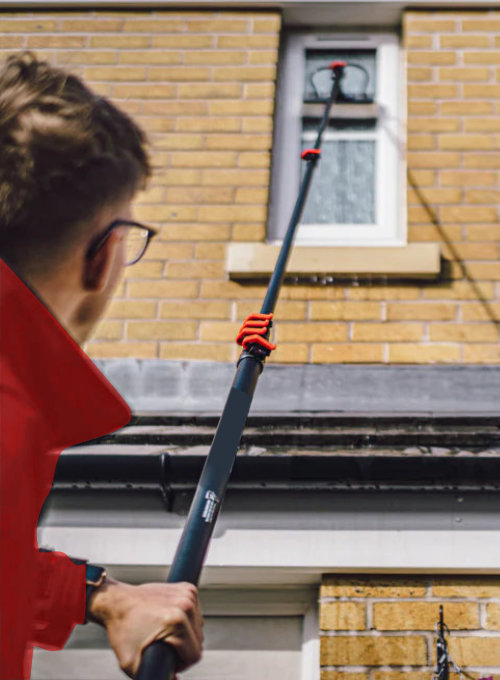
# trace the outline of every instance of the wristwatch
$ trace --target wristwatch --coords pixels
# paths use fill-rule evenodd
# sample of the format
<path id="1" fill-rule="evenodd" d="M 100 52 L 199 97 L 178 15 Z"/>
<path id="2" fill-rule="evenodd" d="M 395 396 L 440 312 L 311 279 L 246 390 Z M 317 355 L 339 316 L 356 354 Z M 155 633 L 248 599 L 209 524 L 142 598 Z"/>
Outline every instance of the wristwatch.
<path id="1" fill-rule="evenodd" d="M 107 576 L 106 570 L 102 567 L 86 563 L 86 599 L 85 622 L 86 624 L 88 621 L 88 609 L 91 596 L 96 589 L 103 584 Z"/>

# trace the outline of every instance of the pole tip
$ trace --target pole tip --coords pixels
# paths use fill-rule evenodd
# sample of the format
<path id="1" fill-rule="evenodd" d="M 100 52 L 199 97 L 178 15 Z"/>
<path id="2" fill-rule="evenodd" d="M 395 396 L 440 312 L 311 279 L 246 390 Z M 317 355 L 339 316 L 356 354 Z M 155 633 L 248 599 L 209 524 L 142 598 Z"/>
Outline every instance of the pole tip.
<path id="1" fill-rule="evenodd" d="M 347 62 L 343 61 L 334 61 L 330 63 L 329 67 L 332 71 L 338 69 L 342 69 L 346 67 L 347 66 Z"/>

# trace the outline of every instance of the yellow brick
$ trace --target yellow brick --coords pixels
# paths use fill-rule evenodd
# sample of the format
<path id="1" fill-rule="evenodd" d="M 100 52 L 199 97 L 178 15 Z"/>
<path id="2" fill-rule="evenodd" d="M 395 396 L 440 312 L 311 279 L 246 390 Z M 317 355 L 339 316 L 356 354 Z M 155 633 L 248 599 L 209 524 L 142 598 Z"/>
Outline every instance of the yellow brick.
<path id="1" fill-rule="evenodd" d="M 445 258 L 452 260 L 494 260 L 498 259 L 498 250 L 497 246 L 489 243 L 475 243 L 471 244 L 467 243 L 449 245 L 443 242 L 442 249 L 442 253 Z"/>
<path id="2" fill-rule="evenodd" d="M 433 39 L 431 35 L 407 35 L 405 38 L 405 44 L 406 48 L 431 48 L 433 43 Z"/>
<path id="3" fill-rule="evenodd" d="M 461 82 L 466 81 L 487 81 L 490 77 L 490 73 L 488 68 L 440 68 L 438 71 L 440 81 L 457 81 Z"/>
<path id="4" fill-rule="evenodd" d="M 323 602 L 320 611 L 320 630 L 365 630 L 365 605 L 362 603 L 346 602 Z"/>
<path id="5" fill-rule="evenodd" d="M 310 310 L 311 320 L 343 320 L 362 319 L 381 320 L 381 308 L 380 303 L 374 302 L 312 302 Z"/>
<path id="6" fill-rule="evenodd" d="M 211 115 L 266 115 L 272 115 L 274 107 L 274 101 L 267 99 L 260 100 L 243 100 L 213 101 L 209 102 L 209 110 Z"/>
<path id="7" fill-rule="evenodd" d="M 193 252 L 193 248 L 192 244 L 184 243 L 166 243 L 155 239 L 150 243 L 146 252 L 142 259 L 146 260 L 177 260 L 175 259 L 186 260 L 191 259 Z"/>
<path id="8" fill-rule="evenodd" d="M 431 299 L 440 299 L 444 300 L 461 299 L 466 300 L 471 299 L 475 300 L 479 292 L 484 299 L 491 299 L 494 294 L 494 283 L 486 282 L 453 281 L 452 283 L 439 286 L 430 286 L 423 288 L 422 294 L 424 298 Z"/>
<path id="9" fill-rule="evenodd" d="M 393 303 L 387 305 L 387 318 L 391 320 L 453 320 L 456 318 L 457 306 L 451 303 L 426 303 L 419 302 L 415 303 L 401 303 L 397 304 Z"/>
<path id="10" fill-rule="evenodd" d="M 279 325 L 281 321 L 290 320 L 305 320 L 306 316 L 306 303 L 304 302 L 279 300 L 275 312 L 276 323 Z M 261 301 L 249 302 L 238 302 L 237 305 L 236 316 L 242 322 L 246 317 L 252 313 L 259 312 Z"/>
<path id="11" fill-rule="evenodd" d="M 124 323 L 120 321 L 112 321 L 104 320 L 99 323 L 92 334 L 92 339 L 103 340 L 119 340 L 123 338 L 124 328 Z"/>
<path id="12" fill-rule="evenodd" d="M 418 194 L 411 186 L 408 190 L 408 199 L 409 203 L 421 203 L 423 202 L 431 204 L 459 203 L 462 199 L 462 190 L 453 188 L 442 188 L 438 189 L 430 188 L 418 187 Z"/>
<path id="13" fill-rule="evenodd" d="M 408 67 L 407 74 L 408 82 L 413 82 L 428 81 L 432 80 L 432 76 L 433 72 L 430 67 Z"/>
<path id="14" fill-rule="evenodd" d="M 140 318 L 154 318 L 156 315 L 156 302 L 150 302 L 131 300 L 121 300 L 113 299 L 110 303 L 106 311 L 106 318 L 112 319 L 115 318 L 127 319 Z"/>
<path id="15" fill-rule="evenodd" d="M 201 183 L 201 171 L 196 169 L 167 169 L 165 170 L 157 171 L 154 178 L 156 183 L 165 184 L 169 186 L 177 186 L 181 185 L 184 186 L 197 185 Z"/>
<path id="16" fill-rule="evenodd" d="M 430 187 L 434 185 L 436 181 L 436 172 L 429 170 L 412 170 L 411 173 L 411 179 L 418 187 L 424 186 L 428 186 Z"/>
<path id="17" fill-rule="evenodd" d="M 467 265 L 467 269 L 469 276 L 476 280 L 500 280 L 500 263 L 496 262 L 469 262 Z"/>
<path id="18" fill-rule="evenodd" d="M 135 85 L 123 84 L 118 84 L 114 86 L 113 90 L 115 99 L 124 98 L 158 99 L 175 97 L 176 92 L 176 87 L 172 85 L 144 83 Z"/>
<path id="19" fill-rule="evenodd" d="M 414 672 L 408 671 L 401 672 L 397 671 L 389 671 L 386 670 L 382 671 L 374 671 L 371 676 L 372 680 L 429 680 L 429 675 L 428 671 L 421 672 L 417 671 Z M 453 674 L 451 674 L 449 679 L 460 680 L 453 678 Z"/>
<path id="20" fill-rule="evenodd" d="M 166 33 L 164 34 L 184 32 L 186 25 L 184 20 L 174 20 L 171 18 L 167 20 L 152 17 L 149 19 L 132 19 L 125 22 L 122 30 L 125 33 Z"/>
<path id="21" fill-rule="evenodd" d="M 462 319 L 465 321 L 500 321 L 500 303 L 487 301 L 482 304 L 480 302 L 474 303 L 466 303 L 462 304 L 461 309 Z"/>
<path id="22" fill-rule="evenodd" d="M 500 31 L 500 20 L 495 20 L 491 18 L 486 18 L 482 20 L 464 20 L 462 23 L 462 31 L 485 31 L 489 33 L 492 33 Z"/>
<path id="23" fill-rule="evenodd" d="M 129 279 L 142 279 L 146 278 L 150 279 L 157 278 L 161 278 L 164 264 L 161 262 L 147 260 L 143 260 L 130 267 L 127 267 L 124 271 L 124 278 Z"/>
<path id="24" fill-rule="evenodd" d="M 330 597 L 369 598 L 402 598 L 423 597 L 426 592 L 426 580 L 419 578 L 402 576 L 382 577 L 374 576 L 366 577 L 347 577 L 332 575 L 324 577 L 320 592 L 321 598 Z"/>
<path id="25" fill-rule="evenodd" d="M 410 242 L 419 241 L 424 242 L 426 241 L 431 242 L 445 238 L 447 238 L 455 242 L 462 240 L 462 227 L 457 225 L 442 225 L 438 228 L 433 224 L 431 225 L 410 225 L 408 229 L 408 238 Z"/>
<path id="26" fill-rule="evenodd" d="M 486 604 L 486 628 L 490 630 L 500 630 L 500 605 L 495 603 L 496 604 Z"/>
<path id="27" fill-rule="evenodd" d="M 278 57 L 278 50 L 262 50 L 260 51 L 251 51 L 248 55 L 248 59 L 250 64 L 276 64 Z"/>
<path id="28" fill-rule="evenodd" d="M 456 85 L 452 84 L 424 84 L 408 84 L 408 96 L 411 98 L 422 98 L 426 99 L 433 98 L 431 99 L 448 98 L 454 98 L 458 96 L 458 90 Z"/>
<path id="29" fill-rule="evenodd" d="M 143 64 L 147 65 L 152 64 L 178 64 L 182 63 L 183 56 L 181 52 L 167 51 L 158 51 L 149 50 L 145 51 L 122 51 L 121 56 L 121 64 Z"/>
<path id="30" fill-rule="evenodd" d="M 232 98 L 241 96 L 242 86 L 240 83 L 217 83 L 210 82 L 206 83 L 181 83 L 178 87 L 178 94 L 179 98 L 194 99 L 209 99 Z"/>
<path id="31" fill-rule="evenodd" d="M 375 628 L 379 630 L 391 631 L 410 630 L 423 630 L 434 631 L 436 622 L 439 618 L 439 609 L 440 603 L 428 602 L 403 602 L 379 603 L 375 602 L 373 606 L 373 619 Z M 446 603 L 444 607 L 445 620 L 450 629 L 462 630 L 479 628 L 479 611 L 477 603 Z"/>
<path id="32" fill-rule="evenodd" d="M 187 222 L 196 220 L 198 210 L 194 207 L 182 205 L 137 205 L 135 209 L 136 216 L 139 221 L 148 221 L 152 222 L 169 221 Z"/>
<path id="33" fill-rule="evenodd" d="M 453 35 L 441 35 L 439 38 L 441 48 L 457 48 L 480 47 L 489 47 L 491 44 L 490 37 L 482 35 L 460 34 Z M 467 58 L 468 54 L 467 52 L 463 55 Z"/>
<path id="34" fill-rule="evenodd" d="M 472 150 L 483 149 L 488 150 L 494 148 L 494 141 L 490 135 L 480 135 L 465 134 L 461 135 L 439 135 L 438 140 L 439 148 L 445 150 Z"/>
<path id="35" fill-rule="evenodd" d="M 187 28 L 188 32 L 197 33 L 248 33 L 250 29 L 250 25 L 248 21 L 244 20 L 226 20 L 221 18 L 220 20 L 192 20 L 187 22 Z"/>
<path id="36" fill-rule="evenodd" d="M 239 36 L 227 35 L 221 35 L 217 36 L 217 46 L 220 48 L 273 48 L 277 47 L 279 42 L 279 38 L 278 34 L 272 35 L 243 35 Z"/>
<path id="37" fill-rule="evenodd" d="M 245 97 L 250 99 L 273 98 L 275 90 L 274 83 L 270 82 L 268 83 L 249 83 L 244 85 L 244 89 Z"/>
<path id="38" fill-rule="evenodd" d="M 254 186 L 261 186 L 266 187 L 269 180 L 269 170 L 241 170 L 233 169 L 229 170 L 219 169 L 202 170 L 201 184 L 216 186 L 220 185 L 227 186 L 245 186 L 249 185 Z"/>
<path id="39" fill-rule="evenodd" d="M 408 102 L 408 113 L 411 115 L 431 115 L 436 113 L 437 109 L 437 105 L 435 102 L 427 101 L 412 100 Z"/>
<path id="40" fill-rule="evenodd" d="M 496 182 L 496 177 L 494 172 L 446 171 L 441 171 L 439 174 L 439 183 L 443 186 L 493 186 Z"/>
<path id="41" fill-rule="evenodd" d="M 210 132 L 215 131 L 223 131 L 230 132 L 239 131 L 241 128 L 241 119 L 234 117 L 186 117 L 177 119 L 177 130 L 182 131 L 206 131 Z"/>
<path id="42" fill-rule="evenodd" d="M 82 65 L 85 64 L 118 64 L 119 52 L 109 50 L 105 51 L 91 50 L 79 50 L 77 51 L 59 51 L 57 54 L 57 59 L 58 63 L 63 65 L 74 64 Z"/>
<path id="43" fill-rule="evenodd" d="M 354 300 L 411 300 L 419 298 L 420 292 L 417 286 L 368 286 L 349 287 L 349 299 Z"/>
<path id="44" fill-rule="evenodd" d="M 198 259 L 224 259 L 226 250 L 225 244 L 221 243 L 199 243 L 195 245 L 195 257 Z"/>
<path id="45" fill-rule="evenodd" d="M 211 260 L 207 261 L 198 260 L 189 262 L 168 262 L 166 270 L 166 278 L 183 279 L 193 279 L 197 278 L 204 279 L 221 279 L 224 275 L 224 265 L 222 261 L 215 261 Z"/>
<path id="46" fill-rule="evenodd" d="M 198 51 L 193 50 L 185 52 L 184 61 L 187 64 L 201 64 L 205 65 L 212 64 L 242 64 L 246 63 L 247 53 L 243 51 L 236 51 L 210 50 Z"/>
<path id="47" fill-rule="evenodd" d="M 198 35 L 190 33 L 191 34 L 175 34 L 171 35 L 167 34 L 158 36 L 152 36 L 152 46 L 156 48 L 203 48 L 215 46 L 215 37 L 211 35 Z"/>
<path id="48" fill-rule="evenodd" d="M 243 82 L 254 81 L 266 81 L 273 80 L 276 76 L 276 70 L 275 66 L 237 66 L 235 67 L 215 67 L 213 70 L 213 79 L 216 81 L 239 81 Z"/>
<path id="49" fill-rule="evenodd" d="M 483 345 L 479 344 L 467 345 L 464 348 L 464 355 L 463 359 L 465 363 L 478 363 L 476 364 L 484 363 L 491 364 L 500 363 L 500 347 L 496 344 Z"/>
<path id="50" fill-rule="evenodd" d="M 161 303 L 160 314 L 160 318 L 175 319 L 182 319 L 186 318 L 199 319 L 229 319 L 231 312 L 231 306 L 229 302 L 217 301 L 208 302 L 206 301 L 193 301 L 174 302 L 165 302 Z"/>
<path id="51" fill-rule="evenodd" d="M 465 156 L 464 161 L 465 168 L 500 168 L 500 153 L 496 152 L 488 152 L 490 153 L 474 154 L 470 153 Z"/>
<path id="52" fill-rule="evenodd" d="M 175 128 L 175 120 L 171 119 L 163 118 L 164 119 L 156 118 L 143 119 L 141 121 L 143 129 L 147 132 L 172 132 Z"/>
<path id="53" fill-rule="evenodd" d="M 410 168 L 442 168 L 446 169 L 460 167 L 461 161 L 461 157 L 459 153 L 440 152 L 428 153 L 415 153 L 417 152 L 407 154 L 408 166 Z"/>
<path id="54" fill-rule="evenodd" d="M 270 165 L 270 154 L 267 152 L 241 152 L 238 156 L 238 163 L 239 167 L 264 168 L 268 168 Z"/>
<path id="55" fill-rule="evenodd" d="M 267 203 L 268 193 L 268 188 L 240 188 L 236 190 L 235 201 L 237 203 L 246 203 L 250 204 L 255 203 Z"/>
<path id="56" fill-rule="evenodd" d="M 432 150 L 436 148 L 436 143 L 435 136 L 430 134 L 409 134 L 407 137 L 407 146 L 408 150 L 412 151 L 421 150 Z"/>
<path id="57" fill-rule="evenodd" d="M 186 115 L 203 115 L 207 113 L 208 109 L 208 105 L 206 102 L 196 101 L 164 101 L 160 102 L 154 101 L 144 101 L 142 104 L 144 115 L 157 115 L 162 117 L 168 115 L 177 115 L 181 116 Z"/>
<path id="58" fill-rule="evenodd" d="M 495 224 L 491 224 L 489 225 L 471 225 L 466 228 L 468 240 L 473 241 L 496 241 L 500 240 L 500 226 Z"/>
<path id="59" fill-rule="evenodd" d="M 58 31 L 58 22 L 54 21 L 38 19 L 34 20 L 16 19 L 0 20 L 0 33 L 26 33 L 49 32 L 54 33 Z"/>
<path id="60" fill-rule="evenodd" d="M 157 355 L 157 344 L 154 342 L 122 342 L 90 342 L 85 348 L 86 353 L 92 358 L 122 358 L 126 357 L 139 358 L 155 358 Z"/>
<path id="61" fill-rule="evenodd" d="M 456 118 L 420 118 L 409 118 L 407 130 L 413 132 L 452 132 L 460 129 L 461 121 Z"/>
<path id="62" fill-rule="evenodd" d="M 171 224 L 163 228 L 161 232 L 161 240 L 168 241 L 227 241 L 229 238 L 230 230 L 228 225 L 220 224 L 180 224 L 179 225 Z"/>
<path id="63" fill-rule="evenodd" d="M 405 22 L 405 30 L 409 33 L 415 32 L 420 33 L 435 33 L 454 32 L 458 27 L 456 21 L 451 18 L 448 20 L 426 19 L 421 19 L 407 18 Z"/>
<path id="64" fill-rule="evenodd" d="M 469 118 L 464 121 L 464 130 L 467 132 L 500 132 L 500 123 L 497 119 L 491 118 Z"/>
<path id="65" fill-rule="evenodd" d="M 209 79 L 210 71 L 208 68 L 194 67 L 174 66 L 168 67 L 152 67 L 148 69 L 148 76 L 151 81 L 179 81 L 183 83 L 191 81 L 203 81 Z M 199 82 L 195 83 L 198 87 Z M 187 86 L 182 86 L 186 88 Z"/>
<path id="66" fill-rule="evenodd" d="M 234 349 L 226 343 L 214 344 L 201 343 L 197 344 L 193 343 L 177 343 L 169 342 L 167 343 L 160 343 L 160 359 L 167 359 L 192 360 L 198 360 L 228 362 L 234 359 Z"/>
<path id="67" fill-rule="evenodd" d="M 154 203 L 163 201 L 165 197 L 165 191 L 164 187 L 150 186 L 145 190 L 139 191 L 135 199 L 135 204 Z"/>
<path id="68" fill-rule="evenodd" d="M 37 35 L 33 36 L 28 36 L 27 43 L 27 48 L 42 48 L 46 49 L 51 48 L 82 48 L 86 45 L 87 37 L 83 36 L 61 35 Z M 0 47 L 17 47 L 21 46 L 23 38 L 19 37 L 14 38 L 18 44 L 10 44 L 9 37 L 11 36 L 3 36 L 0 42 Z M 82 50 L 79 54 L 83 54 Z"/>
<path id="69" fill-rule="evenodd" d="M 194 339 L 196 335 L 197 326 L 196 322 L 186 321 L 181 322 L 165 321 L 128 321 L 126 331 L 127 339 L 148 340 L 179 340 Z"/>
<path id="70" fill-rule="evenodd" d="M 252 117 L 243 119 L 242 124 L 242 128 L 243 132 L 266 132 L 271 133 L 273 129 L 273 121 L 271 117 Z"/>
<path id="71" fill-rule="evenodd" d="M 426 641 L 423 636 L 401 637 L 344 636 L 321 637 L 320 657 L 322 665 L 359 665 L 382 666 L 394 664 L 399 665 L 422 665 L 426 663 L 426 656 L 427 652 Z"/>
<path id="72" fill-rule="evenodd" d="M 217 321 L 202 321 L 200 325 L 200 336 L 203 341 L 221 341 L 234 342 L 241 324 L 237 322 Z"/>
<path id="73" fill-rule="evenodd" d="M 254 19 L 253 26 L 253 30 L 257 33 L 275 33 L 279 31 L 281 26 L 281 17 L 279 16 L 268 17 L 270 18 Z"/>
<path id="74" fill-rule="evenodd" d="M 409 64 L 430 65 L 428 66 L 437 65 L 451 65 L 456 63 L 456 52 L 450 51 L 448 52 L 440 50 L 434 51 L 421 51 L 409 52 L 407 58 Z"/>
<path id="75" fill-rule="evenodd" d="M 368 680 L 368 673 L 353 672 L 347 671 L 347 672 L 327 670 L 322 669 L 321 672 L 320 680 Z"/>
<path id="76" fill-rule="evenodd" d="M 254 223 L 240 224 L 238 223 L 233 225 L 231 241 L 264 241 L 266 234 L 265 224 L 261 223 Z"/>
<path id="77" fill-rule="evenodd" d="M 267 209 L 265 205 L 259 206 L 258 205 L 252 206 L 244 205 L 240 206 L 230 205 L 222 205 L 220 206 L 215 205 L 211 206 L 201 206 L 199 209 L 199 220 L 207 222 L 230 222 L 235 221 L 248 222 L 265 221 Z"/>
<path id="78" fill-rule="evenodd" d="M 463 96 L 467 98 L 496 98 L 500 97 L 500 84 L 465 84 L 463 87 Z"/>
<path id="79" fill-rule="evenodd" d="M 442 102 L 440 105 L 440 113 L 446 115 L 454 114 L 459 115 L 474 115 L 489 114 L 493 113 L 493 106 L 492 102 L 484 101 L 454 101 L 452 102 Z"/>
<path id="80" fill-rule="evenodd" d="M 500 65 L 500 51 L 491 51 L 478 52 L 464 52 L 464 64 L 483 64 Z"/>
<path id="81" fill-rule="evenodd" d="M 312 344 L 312 361 L 315 363 L 381 363 L 383 360 L 383 345 L 367 343 L 359 344 Z"/>
<path id="82" fill-rule="evenodd" d="M 278 330 L 278 342 L 341 342 L 347 340 L 347 325 L 339 323 L 309 323 L 294 323 L 280 324 Z"/>
<path id="83" fill-rule="evenodd" d="M 445 222 L 460 223 L 491 222 L 496 219 L 496 209 L 494 208 L 470 206 L 458 206 L 456 207 L 444 207 L 440 208 L 440 219 Z"/>
<path id="84" fill-rule="evenodd" d="M 210 150 L 270 150 L 272 143 L 272 138 L 270 134 L 261 135 L 239 134 L 235 135 L 227 134 L 214 134 L 207 137 L 205 144 L 205 149 Z"/>
<path id="85" fill-rule="evenodd" d="M 407 344 L 391 344 L 389 347 L 389 361 L 392 363 L 405 363 L 409 364 L 420 363 L 458 363 L 460 360 L 460 346 L 452 344 L 425 345 Z"/>
<path id="86" fill-rule="evenodd" d="M 306 344 L 294 343 L 279 345 L 270 358 L 270 363 L 294 363 L 303 364 L 308 361 L 308 347 Z"/>
<path id="87" fill-rule="evenodd" d="M 63 20 L 61 23 L 61 33 L 70 33 L 79 32 L 83 33 L 106 32 L 110 33 L 120 31 L 123 25 L 123 20 L 118 18 L 110 19 L 91 19 L 87 17 L 83 19 L 73 19 Z M 50 31 L 55 29 L 46 29 Z M 1 21 L 0 24 L 0 31 L 1 27 Z"/>
<path id="88" fill-rule="evenodd" d="M 128 281 L 128 293 L 130 297 L 139 298 L 168 298 L 166 299 L 177 298 L 181 299 L 188 298 L 195 298 L 198 294 L 199 283 L 196 281 Z"/>
<path id="89" fill-rule="evenodd" d="M 466 192 L 465 198 L 467 203 L 476 203 L 480 204 L 491 203 L 498 203 L 500 199 L 500 190 L 471 190 Z"/>
<path id="90" fill-rule="evenodd" d="M 199 151 L 201 152 L 176 152 L 171 155 L 170 165 L 174 168 L 183 167 L 189 168 L 190 167 L 210 168 L 231 167 L 235 166 L 237 161 L 237 154 L 234 152 L 211 151 L 213 152 Z"/>
<path id="91" fill-rule="evenodd" d="M 122 48 L 126 49 L 141 48 L 146 48 L 150 46 L 151 40 L 149 36 L 121 35 L 111 35 L 107 36 L 90 36 L 90 46 L 98 48 Z M 123 61 L 123 58 L 128 53 L 123 51 L 121 56 Z M 76 47 L 79 45 L 73 45 Z"/>
<path id="92" fill-rule="evenodd" d="M 179 187 L 175 188 L 167 189 L 167 202 L 174 203 L 216 204 L 225 203 L 232 203 L 234 196 L 234 189 L 230 187 L 203 188 L 201 187 Z"/>
<path id="93" fill-rule="evenodd" d="M 281 292 L 281 298 L 293 300 L 336 300 L 345 298 L 345 288 L 336 286 L 300 286 L 298 287 L 293 285 L 285 286 Z"/>
<path id="94" fill-rule="evenodd" d="M 355 341 L 400 341 L 420 340 L 422 336 L 422 326 L 418 324 L 386 323 L 354 323 L 352 329 L 352 339 Z"/>
<path id="95" fill-rule="evenodd" d="M 450 639 L 449 646 L 450 654 L 455 662 L 461 666 L 480 666 L 484 667 L 500 665 L 500 640 L 498 637 L 494 638 L 487 638 L 475 637 L 471 638 L 463 637 L 459 638 L 455 637 Z"/>

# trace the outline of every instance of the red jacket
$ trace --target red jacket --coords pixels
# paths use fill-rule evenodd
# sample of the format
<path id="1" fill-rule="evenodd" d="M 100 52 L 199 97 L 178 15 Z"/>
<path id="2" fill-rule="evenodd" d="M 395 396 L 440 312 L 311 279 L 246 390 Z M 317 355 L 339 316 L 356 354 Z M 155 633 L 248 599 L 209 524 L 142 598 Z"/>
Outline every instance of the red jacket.
<path id="1" fill-rule="evenodd" d="M 85 565 L 74 563 L 61 552 L 39 552 L 36 537 L 37 523 L 42 506 L 51 488 L 56 462 L 62 449 L 115 431 L 128 423 L 131 416 L 130 408 L 87 356 L 33 292 L 4 262 L 0 259 L 0 680 L 24 680 L 30 677 L 33 645 L 47 649 L 61 649 L 75 625 L 84 621 L 85 607 Z"/>

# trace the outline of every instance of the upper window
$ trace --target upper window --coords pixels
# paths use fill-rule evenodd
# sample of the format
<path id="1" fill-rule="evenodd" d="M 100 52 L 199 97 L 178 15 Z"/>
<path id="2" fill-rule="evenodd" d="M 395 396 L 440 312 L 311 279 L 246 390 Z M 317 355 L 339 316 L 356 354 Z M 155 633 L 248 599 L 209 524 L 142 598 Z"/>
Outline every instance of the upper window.
<path id="1" fill-rule="evenodd" d="M 406 222 L 402 207 L 404 184 L 404 166 L 399 142 L 400 126 L 400 72 L 398 40 L 396 36 L 384 34 L 366 35 L 338 35 L 291 32 L 286 36 L 279 79 L 269 236 L 270 240 L 282 240 L 297 195 L 304 164 L 300 159 L 301 151 L 314 145 L 318 125 L 324 110 L 324 101 L 331 89 L 331 73 L 322 69 L 336 59 L 348 63 L 341 85 L 342 97 L 332 108 L 328 125 L 323 136 L 322 155 L 315 172 L 297 235 L 297 243 L 304 245 L 403 245 L 406 241 Z"/>

